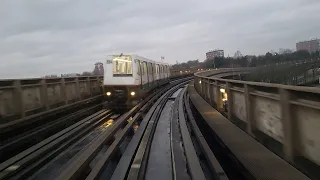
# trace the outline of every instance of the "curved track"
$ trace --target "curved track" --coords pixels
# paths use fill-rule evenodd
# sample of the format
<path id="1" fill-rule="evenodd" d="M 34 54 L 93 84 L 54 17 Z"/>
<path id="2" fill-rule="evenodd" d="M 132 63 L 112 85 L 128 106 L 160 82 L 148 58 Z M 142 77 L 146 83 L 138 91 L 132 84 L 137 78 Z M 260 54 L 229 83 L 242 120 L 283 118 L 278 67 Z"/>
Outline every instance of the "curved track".
<path id="1" fill-rule="evenodd" d="M 82 118 L 89 115 L 94 113 L 101 109 L 101 104 L 97 104 L 90 107 L 84 108 L 75 112 L 71 113 L 66 116 L 58 117 L 54 120 L 49 121 L 42 125 L 38 126 L 35 125 L 35 127 L 31 129 L 25 128 L 26 132 L 22 133 L 17 130 L 16 135 L 12 137 L 13 136 L 9 136 L 3 135 L 2 138 L 6 140 L 2 142 L 0 148 L 0 155 L 1 153 L 0 163 L 6 160 L 28 148 L 44 140 L 50 136 L 58 132 L 62 129 L 67 127 L 77 122 Z"/>
<path id="2" fill-rule="evenodd" d="M 111 129 L 93 142 L 80 152 L 64 166 L 54 179 L 76 179 L 80 178 L 87 179 L 110 179 L 114 180 L 131 179 L 150 179 L 154 180 L 171 179 L 228 179 L 228 178 L 203 136 L 194 118 L 190 107 L 189 100 L 185 87 L 188 81 L 184 81 L 164 90 L 148 101 L 153 105 L 143 104 L 141 110 L 136 112 L 121 116 Z"/>
<path id="3" fill-rule="evenodd" d="M 194 179 L 198 180 L 207 179 L 251 179 L 243 173 L 245 169 L 238 168 L 238 163 L 228 152 L 224 152 L 224 144 L 218 141 L 213 135 L 212 129 L 199 118 L 190 101 L 186 86 L 192 78 L 184 78 L 173 82 L 152 94 L 126 113 L 119 115 L 110 110 L 102 110 L 49 137 L 35 145 L 23 151 L 4 162 L 0 164 L 0 179 L 104 179 L 121 180 L 128 179 L 132 180 L 139 179 L 161 180 L 182 179 Z"/>
<path id="4" fill-rule="evenodd" d="M 37 144 L 23 151 L 2 163 L 0 165 L 0 179 L 9 179 L 7 178 L 15 179 L 26 178 L 32 174 L 51 160 L 58 154 L 61 153 L 73 144 L 77 143 L 79 139 L 83 137 L 89 132 L 106 121 L 111 117 L 112 113 L 108 110 L 102 110 L 84 119 L 61 131 L 49 137 Z"/>
<path id="5" fill-rule="evenodd" d="M 1 156 L 6 158 L 0 165 L 0 179 L 41 179 L 50 177 L 52 178 L 61 173 L 61 165 L 68 164 L 85 152 L 93 153 L 86 157 L 81 156 L 80 168 L 89 161 L 92 163 L 98 160 L 98 154 L 107 149 L 109 153 L 113 146 L 108 146 L 114 144 L 123 146 L 127 140 L 128 134 L 133 134 L 139 123 L 138 119 L 145 115 L 145 113 L 159 97 L 173 86 L 174 86 L 187 79 L 181 79 L 172 82 L 158 91 L 151 95 L 129 111 L 121 116 L 117 115 L 114 111 L 108 110 L 102 110 L 82 120 L 76 120 L 77 122 L 68 127 L 64 124 L 72 119 L 75 119 L 82 115 L 83 112 L 88 112 L 101 104 L 97 105 L 90 108 L 82 110 L 63 118 L 58 119 L 44 126 L 36 128 L 12 139 L 0 147 L 1 152 L 7 152 L 7 156 Z M 56 132 L 62 127 L 66 127 L 61 132 Z M 115 137 L 119 134 L 124 137 L 118 139 Z M 15 152 L 11 152 L 10 149 L 15 149 Z M 91 148 L 93 144 L 97 149 Z M 17 154 L 10 158 L 12 154 Z"/>

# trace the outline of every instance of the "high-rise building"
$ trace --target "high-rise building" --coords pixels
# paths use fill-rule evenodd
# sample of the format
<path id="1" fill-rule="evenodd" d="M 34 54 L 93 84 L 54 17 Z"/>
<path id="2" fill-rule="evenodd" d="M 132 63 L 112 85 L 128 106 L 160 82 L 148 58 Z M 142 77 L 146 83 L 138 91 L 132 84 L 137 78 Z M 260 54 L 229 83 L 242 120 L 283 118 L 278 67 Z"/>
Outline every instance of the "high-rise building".
<path id="1" fill-rule="evenodd" d="M 206 53 L 206 59 L 214 59 L 216 57 L 224 57 L 224 50 L 212 50 L 214 51 L 210 51 Z"/>
<path id="2" fill-rule="evenodd" d="M 304 41 L 296 43 L 296 49 L 297 51 L 301 50 L 305 50 L 309 52 L 310 53 L 317 52 L 315 51 L 320 51 L 320 39 L 312 39 L 314 40 Z"/>
<path id="3" fill-rule="evenodd" d="M 95 63 L 95 67 L 93 73 L 93 75 L 103 75 L 104 73 L 103 63 L 99 62 L 96 62 L 98 63 Z"/>

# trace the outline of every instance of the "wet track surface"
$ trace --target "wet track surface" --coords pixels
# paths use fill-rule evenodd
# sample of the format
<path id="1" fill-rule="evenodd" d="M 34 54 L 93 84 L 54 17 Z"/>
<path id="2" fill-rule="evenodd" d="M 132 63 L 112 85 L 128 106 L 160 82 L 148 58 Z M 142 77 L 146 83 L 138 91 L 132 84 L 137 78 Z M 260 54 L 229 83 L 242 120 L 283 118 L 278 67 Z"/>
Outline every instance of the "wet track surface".
<path id="1" fill-rule="evenodd" d="M 157 125 L 152 143 L 151 148 L 151 150 L 149 156 L 148 165 L 146 175 L 146 179 L 149 180 L 161 180 L 165 179 L 168 180 L 172 179 L 171 151 L 170 142 L 170 122 L 172 114 L 173 106 L 174 102 L 169 100 L 164 107 L 164 108 L 159 118 L 159 121 Z"/>
<path id="2" fill-rule="evenodd" d="M 65 164 L 76 154 L 80 151 L 86 146 L 94 139 L 98 136 L 104 131 L 108 129 L 113 123 L 114 119 L 115 119 L 120 115 L 113 115 L 104 123 L 100 126 L 99 126 L 85 136 L 76 143 L 67 149 L 54 159 L 42 168 L 32 176 L 28 179 L 40 179 L 38 180 L 44 179 L 49 177 L 53 177 L 61 171 L 61 167 Z"/>

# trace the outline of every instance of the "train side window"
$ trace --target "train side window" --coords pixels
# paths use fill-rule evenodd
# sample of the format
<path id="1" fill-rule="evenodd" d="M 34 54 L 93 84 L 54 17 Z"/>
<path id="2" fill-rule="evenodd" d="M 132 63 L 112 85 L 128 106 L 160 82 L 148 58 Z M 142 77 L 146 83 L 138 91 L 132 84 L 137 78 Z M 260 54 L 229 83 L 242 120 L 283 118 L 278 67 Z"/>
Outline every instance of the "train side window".
<path id="1" fill-rule="evenodd" d="M 145 62 L 141 62 L 141 67 L 142 75 L 144 75 L 145 74 L 144 63 Z"/>
<path id="2" fill-rule="evenodd" d="M 147 73 L 149 76 L 150 72 L 149 63 L 147 63 Z"/>
<path id="3" fill-rule="evenodd" d="M 158 76 L 159 72 L 159 66 L 160 65 L 156 64 L 156 73 Z"/>
<path id="4" fill-rule="evenodd" d="M 141 76 L 141 72 L 140 68 L 141 68 L 140 60 L 136 60 L 137 66 L 137 73 L 140 77 Z"/>
<path id="5" fill-rule="evenodd" d="M 166 75 L 167 73 L 167 65 L 164 66 L 165 70 Z"/>
<path id="6" fill-rule="evenodd" d="M 151 63 L 152 71 L 153 76 L 155 73 L 155 68 L 154 63 Z"/>
<path id="7" fill-rule="evenodd" d="M 146 74 L 147 74 L 147 63 L 145 62 L 143 62 L 143 75 Z"/>
<path id="8" fill-rule="evenodd" d="M 152 68 L 151 63 L 148 63 L 148 74 L 151 75 L 152 73 Z"/>

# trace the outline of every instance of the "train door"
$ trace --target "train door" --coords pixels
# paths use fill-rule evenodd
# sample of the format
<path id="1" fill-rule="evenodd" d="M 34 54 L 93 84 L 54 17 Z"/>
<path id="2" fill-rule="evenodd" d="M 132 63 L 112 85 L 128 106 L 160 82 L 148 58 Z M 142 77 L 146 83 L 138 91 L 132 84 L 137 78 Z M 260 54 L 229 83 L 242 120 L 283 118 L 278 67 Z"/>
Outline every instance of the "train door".
<path id="1" fill-rule="evenodd" d="M 166 64 L 165 69 L 166 69 L 167 81 L 169 81 L 169 66 L 167 65 Z"/>
<path id="2" fill-rule="evenodd" d="M 148 61 L 147 66 L 148 74 L 147 72 L 148 76 L 148 84 L 149 90 L 152 86 L 151 73 L 150 64 Z"/>
<path id="3" fill-rule="evenodd" d="M 162 83 L 163 79 L 163 69 L 161 64 L 160 66 L 160 80 Z"/>
<path id="4" fill-rule="evenodd" d="M 149 76 L 148 77 L 149 72 L 148 67 L 148 63 L 146 62 L 144 62 L 144 66 L 145 74 L 146 81 L 145 88 L 149 89 L 148 88 L 150 87 Z"/>
<path id="5" fill-rule="evenodd" d="M 168 77 L 167 69 L 167 65 L 165 65 L 163 66 L 164 72 L 164 81 L 168 82 L 167 81 Z"/>
<path id="6" fill-rule="evenodd" d="M 146 62 L 142 62 L 141 65 L 142 65 L 141 70 L 142 68 L 142 88 L 145 89 L 148 87 L 148 81 L 147 70 L 147 66 Z"/>
<path id="7" fill-rule="evenodd" d="M 156 84 L 155 69 L 155 64 L 154 63 L 150 64 L 152 65 L 152 72 L 153 84 L 154 86 L 158 86 Z"/>
<path id="8" fill-rule="evenodd" d="M 140 88 L 142 89 L 143 88 L 142 85 L 143 82 L 142 77 L 142 69 L 140 60 L 137 60 L 137 65 L 138 63 L 137 69 L 138 67 L 137 72 L 139 73 L 137 73 L 140 78 Z"/>
<path id="9" fill-rule="evenodd" d="M 152 63 L 148 63 L 148 69 L 149 73 L 148 75 L 149 81 L 149 85 L 151 86 L 148 86 L 152 88 L 154 86 L 154 82 L 153 84 L 154 81 L 153 78 Z"/>
<path id="10" fill-rule="evenodd" d="M 160 71 L 159 68 L 159 64 L 156 64 L 156 80 L 158 85 L 159 83 L 159 78 L 160 80 L 159 71 Z"/>
<path id="11" fill-rule="evenodd" d="M 149 75 L 149 71 L 148 64 L 146 61 L 145 64 L 146 68 L 147 72 L 146 70 L 147 74 L 146 72 L 147 83 L 146 88 L 150 89 L 148 88 L 150 88 Z"/>

